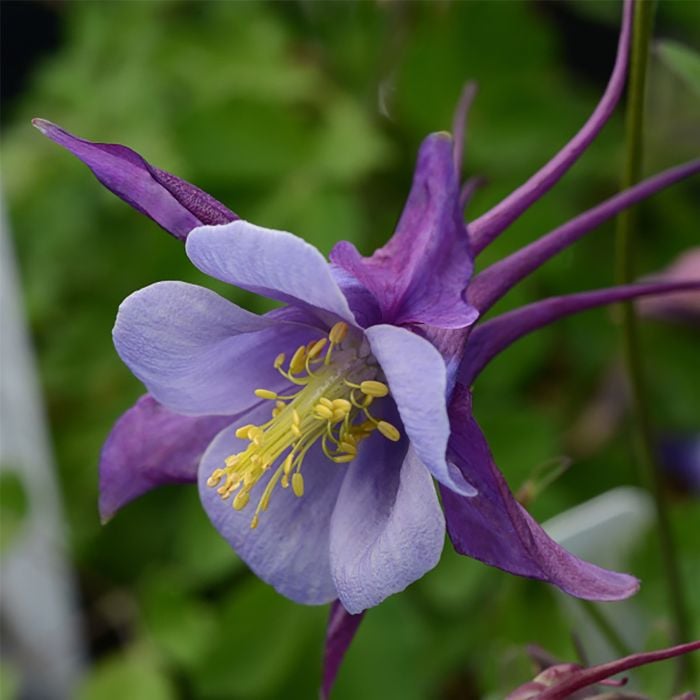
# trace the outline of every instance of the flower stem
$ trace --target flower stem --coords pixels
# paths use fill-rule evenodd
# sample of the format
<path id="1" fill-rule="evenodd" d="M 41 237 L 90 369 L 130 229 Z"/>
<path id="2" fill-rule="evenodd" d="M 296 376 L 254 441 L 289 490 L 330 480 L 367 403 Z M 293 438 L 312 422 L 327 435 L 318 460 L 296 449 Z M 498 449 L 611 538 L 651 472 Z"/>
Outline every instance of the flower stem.
<path id="1" fill-rule="evenodd" d="M 631 302 L 623 305 L 622 330 L 622 343 L 631 390 L 636 437 L 643 480 L 649 485 L 654 497 L 660 546 L 673 623 L 673 641 L 677 644 L 692 639 L 683 584 L 670 520 L 668 504 L 662 476 L 657 460 L 651 423 L 648 398 L 642 363 L 642 354 L 635 311 Z M 626 157 L 622 184 L 625 189 L 640 181 L 643 150 L 642 144 L 646 73 L 655 5 L 655 0 L 637 0 L 635 12 L 626 116 Z M 632 207 L 618 216 L 616 246 L 616 277 L 619 284 L 629 283 L 634 278 L 634 263 L 632 253 L 637 210 Z M 690 657 L 678 657 L 678 683 L 687 681 L 691 675 Z"/>

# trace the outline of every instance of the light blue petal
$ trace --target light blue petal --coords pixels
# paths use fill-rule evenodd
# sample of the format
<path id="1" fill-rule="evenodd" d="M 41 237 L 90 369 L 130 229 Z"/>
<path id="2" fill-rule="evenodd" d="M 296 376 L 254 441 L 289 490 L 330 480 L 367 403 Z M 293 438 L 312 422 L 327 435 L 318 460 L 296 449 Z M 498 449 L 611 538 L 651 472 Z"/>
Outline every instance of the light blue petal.
<path id="1" fill-rule="evenodd" d="M 193 263 L 206 274 L 231 284 L 271 298 L 328 312 L 354 325 L 355 320 L 347 302 L 332 274 L 329 264 L 317 249 L 291 233 L 263 228 L 241 220 L 222 226 L 204 226 L 193 231 L 187 239 L 186 251 Z"/>
<path id="2" fill-rule="evenodd" d="M 171 410 L 185 415 L 231 415 L 246 409 L 258 400 L 253 393 L 256 388 L 266 388 L 277 391 L 288 384 L 273 367 L 274 358 L 281 352 L 293 352 L 297 347 L 321 336 L 323 332 L 311 327 L 253 314 L 242 309 L 211 291 L 197 286 L 179 282 L 160 282 L 132 294 L 121 305 L 113 333 L 116 348 L 120 356 L 131 370 L 145 385 L 156 400 Z"/>
<path id="3" fill-rule="evenodd" d="M 330 571 L 329 546 L 329 523 L 341 484 L 346 472 L 345 466 L 332 463 L 315 447 L 308 453 L 302 469 L 305 485 L 304 495 L 300 498 L 294 495 L 291 488 L 284 489 L 278 484 L 274 491 L 267 511 L 261 513 L 258 527 L 254 530 L 250 528 L 250 522 L 265 485 L 262 481 L 253 489 L 248 506 L 240 511 L 233 510 L 230 500 L 224 502 L 214 489 L 205 484 L 213 470 L 222 466 L 226 457 L 245 448 L 248 443 L 235 437 L 235 430 L 239 425 L 248 423 L 259 424 L 270 418 L 270 406 L 265 410 L 257 409 L 233 426 L 224 430 L 216 437 L 203 457 L 199 472 L 199 486 L 201 502 L 210 519 L 218 531 L 258 577 L 271 585 L 281 594 L 299 603 L 312 605 L 327 603 L 338 597 Z"/>
<path id="4" fill-rule="evenodd" d="M 387 325 L 377 325 L 366 330 L 373 354 L 380 364 L 398 408 L 403 425 L 419 459 L 442 484 L 461 495 L 473 496 L 476 492 L 457 469 L 446 461 L 447 444 L 450 434 L 450 427 L 446 404 L 447 372 L 445 363 L 440 353 L 431 343 L 406 329 Z"/>
<path id="5" fill-rule="evenodd" d="M 387 597 L 402 590 L 421 577 L 438 563 L 444 544 L 445 522 L 430 474 L 411 449 L 406 453 L 405 448 L 373 436 L 373 444 L 366 444 L 357 459 L 350 463 L 331 521 L 331 569 L 341 603 L 348 612 L 356 614 L 383 601 Z"/>

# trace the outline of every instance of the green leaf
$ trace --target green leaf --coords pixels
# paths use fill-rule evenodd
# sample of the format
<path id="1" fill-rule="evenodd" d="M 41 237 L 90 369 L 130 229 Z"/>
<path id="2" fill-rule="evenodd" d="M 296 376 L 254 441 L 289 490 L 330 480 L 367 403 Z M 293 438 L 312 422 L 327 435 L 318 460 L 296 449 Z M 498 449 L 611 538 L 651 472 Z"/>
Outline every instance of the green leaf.
<path id="1" fill-rule="evenodd" d="M 129 653 L 113 656 L 95 667 L 77 694 L 77 700 L 142 700 L 173 700 L 176 696 L 175 691 L 166 675 L 158 668 L 154 660 L 146 653 L 135 650 Z"/>
<path id="2" fill-rule="evenodd" d="M 189 668 L 197 662 L 205 651 L 216 626 L 214 614 L 211 606 L 187 593 L 182 587 L 182 580 L 172 572 L 158 572 L 148 580 L 143 602 L 144 617 L 149 633 L 161 651 L 175 663 Z"/>
<path id="3" fill-rule="evenodd" d="M 700 54 L 692 49 L 672 40 L 661 40 L 657 46 L 657 50 L 659 57 L 664 64 L 681 78 L 696 92 L 700 94 Z"/>
<path id="4" fill-rule="evenodd" d="M 281 697 L 275 694 L 306 652 L 315 629 L 322 627 L 325 609 L 303 607 L 286 600 L 270 587 L 257 580 L 249 580 L 235 590 L 219 611 L 216 618 L 217 627 L 210 646 L 195 674 L 198 689 L 197 698 L 232 698 Z"/>
<path id="5" fill-rule="evenodd" d="M 28 510 L 28 501 L 24 487 L 16 472 L 10 470 L 3 466 L 3 470 L 0 474 L 0 553 L 4 552 L 15 538 L 22 527 Z"/>

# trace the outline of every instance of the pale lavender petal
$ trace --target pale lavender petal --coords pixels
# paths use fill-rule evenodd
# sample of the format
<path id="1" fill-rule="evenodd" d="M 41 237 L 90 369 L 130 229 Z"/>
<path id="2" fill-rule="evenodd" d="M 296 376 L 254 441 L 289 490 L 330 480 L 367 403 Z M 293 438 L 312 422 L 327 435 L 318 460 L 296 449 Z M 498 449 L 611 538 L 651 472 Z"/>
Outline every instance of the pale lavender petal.
<path id="1" fill-rule="evenodd" d="M 403 590 L 438 564 L 443 547 L 445 531 L 444 519 L 430 472 L 418 460 L 413 449 L 406 450 L 406 442 L 394 444 L 376 435 L 371 438 L 376 444 L 366 444 L 356 459 L 348 465 L 348 472 L 341 488 L 331 521 L 330 544 L 331 569 L 340 601 L 348 612 L 355 614 L 377 605 L 389 596 Z"/>
<path id="2" fill-rule="evenodd" d="M 447 328 L 461 328 L 474 322 L 479 314 L 465 301 L 463 294 L 472 272 L 472 262 L 468 237 L 459 202 L 459 180 L 454 167 L 452 138 L 446 133 L 431 134 L 423 143 L 419 153 L 412 189 L 395 233 L 388 243 L 365 259 L 351 243 L 342 241 L 335 246 L 330 255 L 332 262 L 351 273 L 376 297 L 382 312 L 382 321 L 396 325 L 418 323 Z"/>
<path id="3" fill-rule="evenodd" d="M 468 299 L 482 314 L 518 282 L 530 274 L 552 257 L 582 237 L 603 222 L 629 207 L 663 189 L 683 179 L 700 172 L 700 158 L 662 172 L 618 194 L 586 212 L 578 216 L 509 256 L 495 263 L 476 276 L 470 285 L 468 292 Z"/>
<path id="4" fill-rule="evenodd" d="M 34 119 L 33 123 L 43 134 L 68 150 L 87 165 L 102 184 L 141 213 L 149 217 L 178 239 L 185 240 L 191 230 L 204 224 L 221 224 L 230 222 L 238 218 L 233 212 L 202 190 L 169 173 L 149 164 L 136 152 L 122 145 L 91 142 L 74 136 L 56 125 L 42 119 Z"/>
<path id="5" fill-rule="evenodd" d="M 193 232 L 188 238 L 186 246 L 187 254 L 195 265 L 206 274 L 231 284 L 271 298 L 328 312 L 354 325 L 355 320 L 344 296 L 333 276 L 329 264 L 317 249 L 291 233 L 259 227 L 244 221 L 237 221 L 225 226 L 202 227 Z"/>
<path id="6" fill-rule="evenodd" d="M 622 93 L 625 82 L 630 42 L 633 8 L 633 0 L 625 0 L 622 23 L 619 39 L 616 60 L 608 85 L 599 103 L 587 121 L 577 134 L 544 166 L 527 181 L 496 206 L 470 224 L 471 237 L 475 254 L 479 253 L 495 238 L 527 209 L 555 185 L 559 180 L 574 164 L 595 138 L 612 114 Z"/>
<path id="7" fill-rule="evenodd" d="M 458 552 L 517 575 L 542 580 L 557 586 L 569 595 L 592 600 L 619 600 L 633 595 L 638 589 L 638 581 L 631 576 L 606 570 L 579 559 L 554 542 L 514 498 L 503 476 L 495 464 L 487 443 L 471 412 L 471 396 L 465 388 L 458 384 L 450 408 L 453 431 L 449 448 L 449 457 L 477 489 L 478 493 L 473 498 L 465 499 L 445 488 L 441 488 L 448 534 Z"/>
<path id="8" fill-rule="evenodd" d="M 180 282 L 160 282 L 130 295 L 121 305 L 113 333 L 115 346 L 121 358 L 157 400 L 175 412 L 191 415 L 232 415 L 246 409 L 256 402 L 253 391 L 259 387 L 277 391 L 289 385 L 273 367 L 275 357 L 281 352 L 292 353 L 298 347 L 322 336 L 324 332 L 311 326 L 284 322 L 277 318 L 256 315 L 242 309 L 211 291 L 201 287 Z"/>
<path id="9" fill-rule="evenodd" d="M 100 460 L 100 483 L 99 510 L 103 522 L 108 520 L 124 505 L 157 486 L 173 483 L 196 483 L 199 461 L 210 442 L 226 425 L 230 425 L 234 419 L 230 416 L 205 416 L 195 417 L 179 415 L 168 410 L 149 395 L 144 395 L 118 419 L 102 449 Z"/>
<path id="10" fill-rule="evenodd" d="M 245 449 L 247 442 L 235 437 L 236 424 L 218 434 L 202 459 L 199 474 L 200 497 L 204 508 L 217 530 L 258 577 L 271 585 L 281 594 L 299 603 L 312 605 L 326 603 L 338 598 L 331 574 L 329 555 L 329 524 L 341 484 L 346 472 L 345 466 L 332 463 L 317 447 L 312 448 L 305 459 L 302 471 L 304 479 L 304 495 L 300 498 L 294 495 L 291 488 L 283 489 L 279 484 L 275 489 L 267 511 L 261 513 L 259 525 L 254 531 L 249 525 L 267 479 L 258 483 L 252 492 L 249 505 L 241 511 L 233 510 L 230 500 L 222 501 L 215 488 L 208 487 L 206 481 L 215 469 L 223 466 L 226 457 Z M 270 406 L 265 410 L 257 409 L 239 422 L 259 424 L 270 418 Z"/>
<path id="11" fill-rule="evenodd" d="M 326 636 L 322 685 L 320 695 L 322 700 L 328 700 L 339 669 L 346 652 L 352 641 L 363 618 L 364 613 L 353 615 L 347 612 L 339 601 L 335 601 L 331 604 Z"/>
<path id="12" fill-rule="evenodd" d="M 407 435 L 419 459 L 442 484 L 459 493 L 469 497 L 475 493 L 473 488 L 458 470 L 449 466 L 446 457 L 450 428 L 446 405 L 448 389 L 448 381 L 446 365 L 440 353 L 430 342 L 405 329 L 387 325 L 377 325 L 366 330 L 373 354 L 379 363 L 385 376 L 396 404 Z"/>
<path id="13" fill-rule="evenodd" d="M 488 363 L 515 341 L 533 331 L 550 324 L 563 317 L 601 306 L 645 296 L 672 294 L 687 290 L 700 290 L 700 281 L 692 282 L 634 284 L 545 299 L 498 316 L 476 327 L 469 337 L 458 375 L 458 381 L 469 387 Z"/>

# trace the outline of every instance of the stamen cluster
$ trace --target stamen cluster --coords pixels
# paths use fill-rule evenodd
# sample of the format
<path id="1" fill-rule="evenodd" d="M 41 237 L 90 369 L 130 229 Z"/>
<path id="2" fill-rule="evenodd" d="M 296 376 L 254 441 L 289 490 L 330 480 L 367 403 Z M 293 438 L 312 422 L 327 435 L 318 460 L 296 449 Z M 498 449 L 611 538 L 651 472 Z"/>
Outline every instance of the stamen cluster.
<path id="1" fill-rule="evenodd" d="M 232 497 L 232 508 L 240 511 L 248 504 L 252 490 L 264 475 L 276 467 L 266 485 L 251 521 L 251 529 L 258 526 L 260 513 L 267 510 L 273 492 L 278 483 L 285 489 L 290 487 L 297 498 L 304 495 L 304 480 L 301 472 L 304 459 L 310 448 L 319 442 L 324 455 L 334 463 L 348 463 L 356 457 L 359 444 L 376 430 L 391 441 L 398 441 L 401 433 L 395 426 L 372 415 L 370 408 L 374 401 L 389 396 L 389 387 L 376 379 L 378 366 L 367 357 L 361 358 L 353 347 L 345 347 L 349 329 L 346 323 L 338 322 L 330 330 L 328 336 L 298 347 L 288 362 L 285 353 L 280 353 L 274 360 L 274 369 L 299 390 L 285 395 L 263 388 L 254 390 L 257 397 L 275 402 L 271 419 L 262 425 L 246 424 L 236 430 L 235 436 L 249 441 L 247 448 L 226 458 L 224 467 L 214 470 L 207 482 L 225 500 Z"/>

